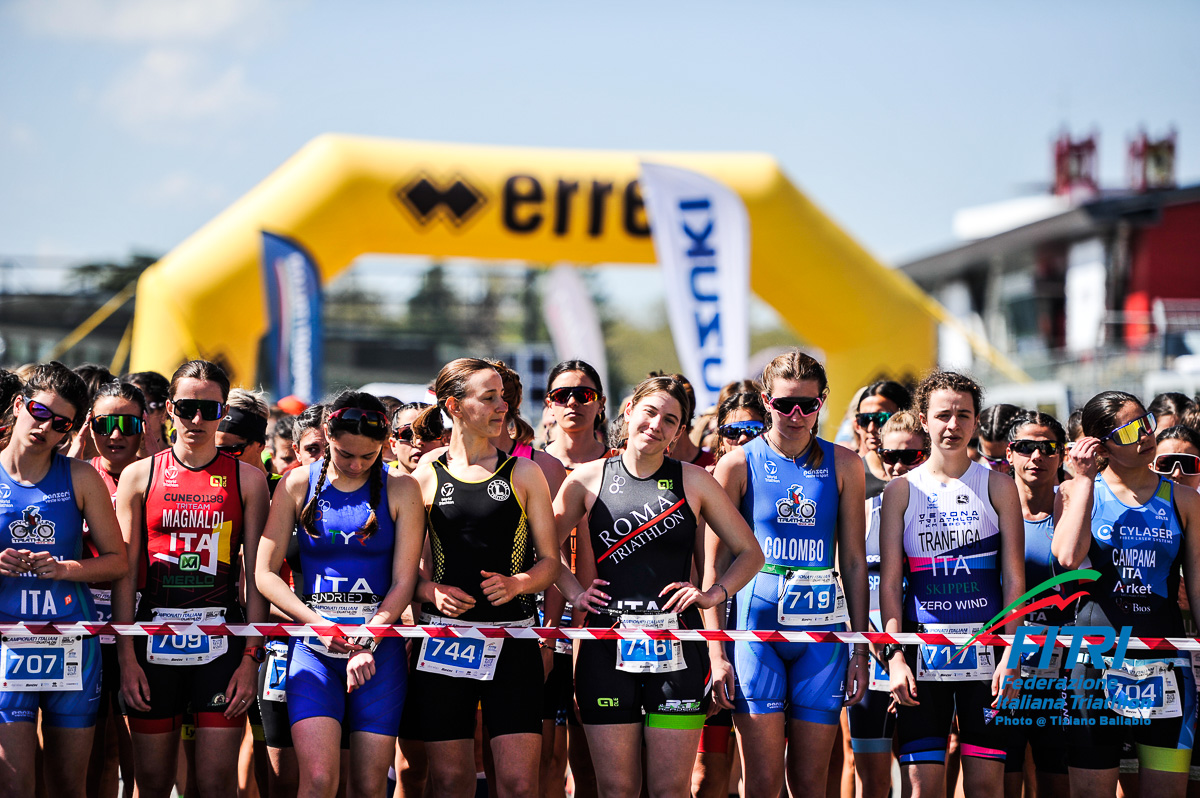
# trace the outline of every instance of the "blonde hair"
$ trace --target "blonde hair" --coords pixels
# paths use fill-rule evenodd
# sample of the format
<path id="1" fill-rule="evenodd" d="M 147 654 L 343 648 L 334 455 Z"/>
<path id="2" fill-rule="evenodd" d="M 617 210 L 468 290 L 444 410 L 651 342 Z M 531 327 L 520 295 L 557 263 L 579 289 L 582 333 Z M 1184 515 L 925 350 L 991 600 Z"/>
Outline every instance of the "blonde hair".
<path id="1" fill-rule="evenodd" d="M 238 388 L 234 388 L 229 391 L 227 402 L 228 406 L 265 418 L 269 418 L 269 407 L 262 392 Z"/>
<path id="2" fill-rule="evenodd" d="M 906 410 L 893 414 L 883 426 L 880 433 L 881 437 L 890 433 L 915 434 L 922 436 L 925 448 L 929 446 L 928 436 L 921 424 L 918 415 L 912 410 Z"/>

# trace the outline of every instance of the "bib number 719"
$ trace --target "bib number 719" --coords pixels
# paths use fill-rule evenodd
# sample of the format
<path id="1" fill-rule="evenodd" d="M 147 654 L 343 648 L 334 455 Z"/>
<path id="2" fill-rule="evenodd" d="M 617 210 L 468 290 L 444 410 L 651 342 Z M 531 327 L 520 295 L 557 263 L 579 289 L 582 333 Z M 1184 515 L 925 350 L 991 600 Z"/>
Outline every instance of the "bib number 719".
<path id="1" fill-rule="evenodd" d="M 789 613 L 798 613 L 823 612 L 828 610 L 832 607 L 834 595 L 834 585 L 809 586 L 805 585 L 789 585 L 783 600 Z"/>

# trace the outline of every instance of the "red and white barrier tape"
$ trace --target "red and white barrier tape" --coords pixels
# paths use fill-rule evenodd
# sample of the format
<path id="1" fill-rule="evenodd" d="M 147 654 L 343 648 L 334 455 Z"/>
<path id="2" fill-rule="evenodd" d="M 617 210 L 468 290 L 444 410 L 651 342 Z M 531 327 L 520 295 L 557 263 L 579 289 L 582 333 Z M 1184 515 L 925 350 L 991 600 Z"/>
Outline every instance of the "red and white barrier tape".
<path id="1" fill-rule="evenodd" d="M 880 633 L 725 630 L 688 630 L 531 627 L 328 625 L 276 624 L 223 624 L 162 623 L 108 624 L 77 622 L 73 623 L 18 623 L 0 624 L 0 635 L 105 635 L 154 636 L 199 634 L 214 636 L 261 636 L 276 637 L 345 635 L 352 637 L 367 634 L 378 637 L 422 638 L 427 637 L 602 640 L 643 639 L 692 641 L 721 641 L 819 643 L 846 643 L 962 645 L 972 638 L 968 634 Z M 1130 637 L 1129 649 L 1160 651 L 1200 651 L 1200 638 L 1164 638 Z M 1012 642 L 1012 635 L 982 635 L 976 641 L 986 645 L 1006 645 Z M 1075 638 L 1070 635 L 1060 635 L 1055 642 L 1059 647 L 1069 647 Z M 1042 642 L 1042 636 L 1029 636 L 1031 640 Z"/>

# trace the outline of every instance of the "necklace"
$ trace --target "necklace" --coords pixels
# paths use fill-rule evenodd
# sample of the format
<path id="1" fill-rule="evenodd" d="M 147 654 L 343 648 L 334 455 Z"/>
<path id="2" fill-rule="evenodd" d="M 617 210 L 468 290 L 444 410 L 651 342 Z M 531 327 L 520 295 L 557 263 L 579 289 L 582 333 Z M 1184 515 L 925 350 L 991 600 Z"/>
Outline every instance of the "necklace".
<path id="1" fill-rule="evenodd" d="M 773 435 L 774 429 L 767 431 L 766 437 L 769 443 L 774 450 L 783 457 L 793 460 L 794 465 L 800 457 L 806 453 L 811 446 L 813 438 L 811 432 L 808 433 L 808 442 L 794 455 L 788 455 L 780 444 L 774 439 Z"/>

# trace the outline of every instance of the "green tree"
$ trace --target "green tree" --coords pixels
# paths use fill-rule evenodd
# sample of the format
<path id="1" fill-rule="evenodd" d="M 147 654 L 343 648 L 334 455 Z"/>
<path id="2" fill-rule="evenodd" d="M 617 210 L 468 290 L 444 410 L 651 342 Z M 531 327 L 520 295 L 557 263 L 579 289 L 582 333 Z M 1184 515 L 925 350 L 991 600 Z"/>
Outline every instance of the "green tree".
<path id="1" fill-rule="evenodd" d="M 117 293 L 139 277 L 144 271 L 158 261 L 159 257 L 151 254 L 134 252 L 129 257 L 125 263 L 106 261 L 90 262 L 74 266 L 71 271 L 71 281 L 80 293 Z"/>

